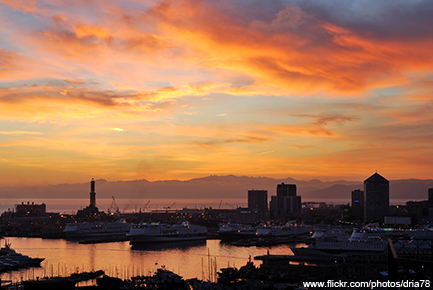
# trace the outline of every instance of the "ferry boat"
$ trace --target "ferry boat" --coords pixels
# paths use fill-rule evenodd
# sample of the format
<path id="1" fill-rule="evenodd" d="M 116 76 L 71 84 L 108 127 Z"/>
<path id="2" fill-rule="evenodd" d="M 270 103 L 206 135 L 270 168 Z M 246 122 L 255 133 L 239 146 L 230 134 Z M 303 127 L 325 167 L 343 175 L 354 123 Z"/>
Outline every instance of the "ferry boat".
<path id="1" fill-rule="evenodd" d="M 309 246 L 308 248 L 329 252 L 343 252 L 350 251 L 373 252 L 384 252 L 387 248 L 389 242 L 382 240 L 359 241 L 343 240 L 329 241 L 323 240 L 319 240 Z"/>
<path id="2" fill-rule="evenodd" d="M 127 222 L 123 219 L 115 222 L 89 222 L 73 223 L 67 224 L 63 232 L 67 238 L 79 239 L 84 238 L 99 238 L 108 237 L 113 239 L 116 238 L 126 238 L 126 234 L 130 231 L 131 224 L 125 223 Z"/>
<path id="3" fill-rule="evenodd" d="M 203 226 L 193 225 L 189 224 L 186 220 L 172 225 L 168 225 L 159 223 L 141 224 L 131 226 L 130 232 L 126 235 L 130 238 L 130 245 L 147 243 L 166 242 L 192 241 L 199 240 L 205 240 L 207 237 L 207 228 Z"/>
<path id="4" fill-rule="evenodd" d="M 420 242 L 417 240 L 429 240 L 433 239 L 433 228 L 429 225 L 424 226 L 416 229 L 382 228 L 376 223 L 371 223 L 360 229 L 353 229 L 351 236 L 345 239 L 344 235 L 329 235 L 317 236 L 315 242 L 306 248 L 300 250 L 296 249 L 292 249 L 293 252 L 298 252 L 310 249 L 318 250 L 332 253 L 339 252 L 359 251 L 360 252 L 386 252 L 389 238 L 393 240 L 394 248 L 398 250 L 403 248 L 407 250 L 415 249 L 432 250 L 431 243 L 425 242 Z"/>
<path id="5" fill-rule="evenodd" d="M 326 240 L 318 240 L 307 247 L 303 248 L 291 248 L 292 252 L 296 255 L 305 256 L 314 255 L 318 252 L 324 252 L 334 254 L 339 254 L 351 252 L 364 253 L 370 252 L 373 253 L 382 254 L 387 251 L 388 242 L 383 240 L 369 241 L 352 241 L 348 239 L 344 240 L 336 240 L 332 241 Z"/>
<path id="6" fill-rule="evenodd" d="M 356 230 L 358 235 L 365 235 L 369 238 L 386 238 L 390 237 L 403 236 L 409 238 L 416 239 L 420 239 L 433 240 L 433 229 L 432 225 L 428 224 L 415 229 L 384 228 L 377 226 L 371 226 L 367 225 L 367 226 L 361 229 Z"/>
<path id="7" fill-rule="evenodd" d="M 338 227 L 333 227 L 329 226 L 325 228 L 315 228 L 312 235 L 312 238 L 316 240 L 323 239 L 333 240 L 349 238 L 353 232 L 353 229 L 349 229 Z"/>

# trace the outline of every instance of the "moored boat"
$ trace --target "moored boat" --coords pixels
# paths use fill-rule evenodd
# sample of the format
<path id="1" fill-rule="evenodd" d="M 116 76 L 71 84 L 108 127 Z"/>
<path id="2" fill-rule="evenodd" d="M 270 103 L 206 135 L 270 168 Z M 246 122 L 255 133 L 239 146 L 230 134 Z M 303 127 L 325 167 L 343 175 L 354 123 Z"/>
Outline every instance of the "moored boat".
<path id="1" fill-rule="evenodd" d="M 17 252 L 11 248 L 9 243 L 5 242 L 5 246 L 1 248 L 0 253 L 0 270 L 1 272 L 31 267 L 39 267 L 44 258 L 33 258 L 22 254 Z"/>
<path id="2" fill-rule="evenodd" d="M 63 232 L 67 238 L 76 239 L 101 238 L 107 237 L 111 239 L 117 239 L 121 238 L 126 239 L 126 234 L 130 231 L 131 224 L 125 223 L 127 222 L 123 219 L 115 222 L 90 222 L 73 223 L 67 224 Z"/>
<path id="3" fill-rule="evenodd" d="M 207 237 L 207 230 L 205 226 L 191 225 L 188 221 L 183 221 L 173 225 L 169 225 L 158 223 L 144 224 L 140 224 L 131 226 L 130 232 L 126 235 L 130 238 L 130 245 L 147 243 L 166 242 L 191 241 L 198 240 L 205 240 Z"/>

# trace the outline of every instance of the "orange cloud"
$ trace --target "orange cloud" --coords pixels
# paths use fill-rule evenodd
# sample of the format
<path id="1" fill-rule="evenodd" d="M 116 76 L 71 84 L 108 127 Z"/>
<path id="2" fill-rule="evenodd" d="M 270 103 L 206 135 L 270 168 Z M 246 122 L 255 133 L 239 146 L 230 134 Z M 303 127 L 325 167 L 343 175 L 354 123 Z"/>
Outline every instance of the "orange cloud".
<path id="1" fill-rule="evenodd" d="M 345 26 L 316 12 L 314 13 L 301 5 L 289 4 L 271 13 L 264 14 L 263 20 L 257 20 L 246 12 L 242 13 L 241 4 L 183 0 L 185 1 L 162 1 L 142 11 L 122 7 L 120 3 L 98 2 L 93 12 L 97 20 L 81 17 L 75 12 L 64 11 L 61 3 L 56 3 L 57 10 L 41 9 L 37 2 L 5 2 L 15 8 L 41 16 L 50 16 L 51 25 L 37 33 L 32 41 L 41 51 L 46 50 L 56 53 L 65 60 L 73 59 L 89 72 L 105 72 L 107 78 L 111 75 L 121 75 L 123 79 L 139 81 L 137 72 L 141 70 L 150 81 L 159 78 L 152 74 L 152 68 L 178 67 L 182 70 L 204 69 L 210 72 L 210 77 L 220 79 L 229 74 L 251 77 L 254 83 L 242 86 L 234 85 L 230 91 L 227 87 L 225 92 L 279 95 L 321 92 L 329 96 L 364 92 L 369 89 L 397 85 L 407 82 L 407 72 L 412 70 L 421 71 L 432 69 L 433 59 L 430 53 L 433 42 L 428 38 L 414 38 L 410 40 L 392 38 L 377 38 L 374 31 L 367 33 L 355 27 Z M 180 88 L 186 83 L 179 74 L 173 73 L 174 80 Z M 116 61 L 129 64 L 130 71 L 119 67 Z M 210 81 L 202 77 L 189 83 Z M 231 11 L 235 6 L 239 11 Z"/>
<path id="2" fill-rule="evenodd" d="M 159 24 L 163 34 L 168 34 L 183 45 L 192 49 L 191 55 L 204 60 L 203 64 L 210 68 L 218 68 L 235 71 L 253 76 L 258 83 L 264 83 L 271 87 L 278 87 L 284 92 L 312 92 L 327 89 L 338 93 L 363 91 L 370 88 L 388 86 L 404 82 L 404 73 L 409 69 L 419 69 L 432 68 L 432 57 L 426 52 L 432 48 L 432 41 L 424 39 L 416 39 L 414 42 L 379 40 L 360 34 L 356 31 L 328 23 L 324 23 L 293 5 L 278 12 L 270 22 L 257 21 L 249 22 L 243 19 L 228 18 L 221 9 L 202 2 L 193 5 L 188 1 L 174 3 L 164 2 L 149 13 L 155 19 L 163 21 Z M 300 26 L 308 32 L 301 35 L 298 28 Z M 179 15 L 189 15 L 185 19 Z M 411 55 L 409 59 L 402 56 Z"/>
<path id="3" fill-rule="evenodd" d="M 288 4 L 277 1 L 262 3 L 239 1 L 146 1 L 142 2 L 108 1 L 43 1 L 2 1 L 0 47 L 0 105 L 2 160 L 12 165 L 42 169 L 42 158 L 49 160 L 46 166 L 59 167 L 66 172 L 96 170 L 112 179 L 139 178 L 144 174 L 153 178 L 185 178 L 208 174 L 290 175 L 294 177 L 330 174 L 342 176 L 351 171 L 362 171 L 361 178 L 366 176 L 382 163 L 388 171 L 402 163 L 422 177 L 433 162 L 416 155 L 431 156 L 431 72 L 433 64 L 430 11 L 427 3 L 406 4 L 399 2 L 376 4 L 370 13 L 344 2 L 335 10 L 320 2 Z M 387 12 L 386 5 L 397 7 L 411 5 L 403 14 Z"/>

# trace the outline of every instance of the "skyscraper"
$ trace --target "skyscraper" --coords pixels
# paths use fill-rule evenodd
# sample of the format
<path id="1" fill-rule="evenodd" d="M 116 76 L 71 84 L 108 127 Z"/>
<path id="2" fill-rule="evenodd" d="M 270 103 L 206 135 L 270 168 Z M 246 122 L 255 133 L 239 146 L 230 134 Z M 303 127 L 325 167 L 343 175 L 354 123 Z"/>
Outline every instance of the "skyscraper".
<path id="1" fill-rule="evenodd" d="M 297 190 L 295 184 L 286 184 L 282 183 L 277 185 L 277 190 L 276 188 L 277 196 L 271 196 L 271 204 L 270 202 L 271 216 L 273 218 L 277 218 L 286 219 L 298 217 L 301 213 L 301 206 L 302 208 L 301 200 L 301 196 L 297 196 Z"/>
<path id="2" fill-rule="evenodd" d="M 385 217 L 389 212 L 389 181 L 377 173 L 374 174 L 364 181 L 364 222 L 369 222 L 376 221 L 383 222 Z"/>
<path id="3" fill-rule="evenodd" d="M 352 211 L 352 217 L 355 218 L 362 220 L 364 220 L 364 191 L 358 189 L 353 191 L 352 192 L 352 205 L 351 203 Z"/>
<path id="4" fill-rule="evenodd" d="M 286 184 L 282 183 L 277 185 L 277 196 L 285 197 L 292 196 L 296 196 L 297 194 L 297 189 L 295 184 Z"/>
<path id="5" fill-rule="evenodd" d="M 267 190 L 254 190 L 254 189 L 248 191 L 248 208 L 255 210 L 257 210 L 260 218 L 265 218 L 268 211 L 268 199 Z"/>

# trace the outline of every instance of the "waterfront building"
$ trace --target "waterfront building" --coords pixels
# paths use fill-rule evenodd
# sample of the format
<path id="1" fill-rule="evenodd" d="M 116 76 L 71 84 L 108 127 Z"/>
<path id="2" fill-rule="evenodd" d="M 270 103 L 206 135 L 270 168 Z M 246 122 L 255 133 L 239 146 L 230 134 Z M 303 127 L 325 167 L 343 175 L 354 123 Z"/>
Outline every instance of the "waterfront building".
<path id="1" fill-rule="evenodd" d="M 16 216 L 18 217 L 31 216 L 44 216 L 46 213 L 46 206 L 44 203 L 40 204 L 35 204 L 33 201 L 32 203 L 28 202 L 26 203 L 22 202 L 21 204 L 17 204 L 15 205 L 16 209 Z"/>
<path id="2" fill-rule="evenodd" d="M 385 217 L 389 212 L 389 181 L 377 173 L 374 174 L 364 181 L 364 222 L 368 223 L 369 222 L 376 221 L 383 222 Z"/>
<path id="3" fill-rule="evenodd" d="M 301 209 L 302 205 L 301 200 L 301 196 L 297 196 L 297 190 L 295 184 L 286 184 L 282 183 L 277 185 L 277 196 L 271 196 L 270 208 L 271 214 L 271 218 L 284 219 L 290 219 L 299 217 L 301 214 Z"/>
<path id="4" fill-rule="evenodd" d="M 405 209 L 408 215 L 412 217 L 412 223 L 415 224 L 422 224 L 431 223 L 433 220 L 433 188 L 429 188 L 428 191 L 428 200 L 418 201 L 410 201 L 406 202 L 406 206 Z"/>
<path id="5" fill-rule="evenodd" d="M 252 210 L 256 210 L 258 213 L 260 218 L 265 218 L 267 214 L 268 210 L 268 199 L 267 190 L 254 190 L 254 189 L 248 191 L 248 208 Z"/>
<path id="6" fill-rule="evenodd" d="M 351 207 L 351 217 L 355 219 L 364 220 L 364 191 L 358 189 L 351 192 L 351 202 L 352 200 Z"/>

